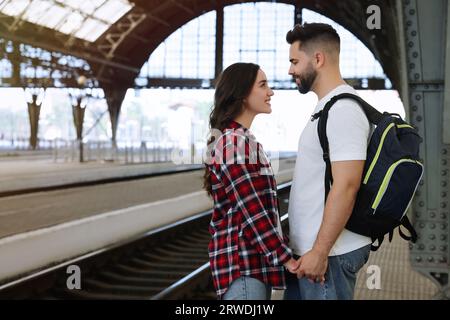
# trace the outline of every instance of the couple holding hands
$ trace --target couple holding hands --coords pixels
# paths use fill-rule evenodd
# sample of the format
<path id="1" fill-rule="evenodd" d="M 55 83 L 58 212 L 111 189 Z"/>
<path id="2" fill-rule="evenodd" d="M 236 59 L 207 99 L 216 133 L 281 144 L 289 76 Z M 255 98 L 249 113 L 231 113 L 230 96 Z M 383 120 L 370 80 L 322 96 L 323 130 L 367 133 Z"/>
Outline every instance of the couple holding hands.
<path id="1" fill-rule="evenodd" d="M 363 111 L 355 101 L 348 99 L 339 100 L 330 111 L 327 126 L 327 132 L 333 182 L 325 201 L 325 189 L 324 184 L 325 164 L 317 130 L 317 121 L 308 122 L 300 137 L 289 202 L 289 239 L 282 234 L 279 215 L 276 183 L 270 163 L 262 148 L 249 129 L 256 114 L 271 112 L 270 100 L 274 93 L 269 86 L 265 73 L 258 65 L 250 63 L 236 63 L 224 69 L 216 85 L 213 109 L 210 116 L 210 128 L 219 132 L 208 141 L 208 154 L 204 177 L 204 187 L 215 203 L 209 229 L 212 237 L 208 248 L 213 281 L 218 297 L 225 300 L 253 300 L 270 299 L 272 289 L 285 289 L 284 299 L 311 299 L 318 300 L 353 299 L 357 273 L 368 260 L 372 239 L 344 229 L 351 214 L 360 185 L 366 156 L 367 147 L 372 129 Z M 312 91 L 319 97 L 314 113 L 319 112 L 330 98 L 341 93 L 357 93 L 342 78 L 339 66 L 340 37 L 330 25 L 319 23 L 304 23 L 287 32 L 286 39 L 290 45 L 289 54 L 290 65 L 289 72 L 302 94 Z"/>

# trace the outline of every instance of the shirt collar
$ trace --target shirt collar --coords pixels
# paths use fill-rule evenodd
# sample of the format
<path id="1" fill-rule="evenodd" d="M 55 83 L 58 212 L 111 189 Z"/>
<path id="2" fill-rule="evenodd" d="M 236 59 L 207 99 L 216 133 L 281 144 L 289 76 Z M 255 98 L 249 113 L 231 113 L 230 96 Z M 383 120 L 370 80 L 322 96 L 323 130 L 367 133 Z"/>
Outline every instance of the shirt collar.
<path id="1" fill-rule="evenodd" d="M 250 130 L 239 123 L 233 120 L 231 120 L 227 126 L 225 130 L 225 131 L 228 129 L 238 130 L 242 130 L 243 134 L 248 136 L 252 139 L 256 139 L 252 132 Z"/>
<path id="2" fill-rule="evenodd" d="M 244 131 L 249 130 L 243 126 L 239 123 L 233 120 L 232 119 L 227 127 L 227 128 L 236 129 L 243 129 Z"/>

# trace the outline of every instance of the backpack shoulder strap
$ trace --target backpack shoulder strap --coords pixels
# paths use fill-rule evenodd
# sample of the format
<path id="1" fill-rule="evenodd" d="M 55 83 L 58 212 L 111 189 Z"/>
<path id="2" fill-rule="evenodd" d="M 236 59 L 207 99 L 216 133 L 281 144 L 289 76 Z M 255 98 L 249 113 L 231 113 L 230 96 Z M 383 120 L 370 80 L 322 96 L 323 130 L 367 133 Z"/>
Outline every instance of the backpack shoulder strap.
<path id="1" fill-rule="evenodd" d="M 331 184 L 333 183 L 333 179 L 331 169 L 331 165 L 329 153 L 329 145 L 327 136 L 326 131 L 326 127 L 328 118 L 328 114 L 330 109 L 335 101 L 329 100 L 321 111 L 313 116 L 311 120 L 315 117 L 319 119 L 317 127 L 318 134 L 319 140 L 323 153 L 323 159 L 325 163 L 326 167 L 325 171 L 324 184 L 325 188 L 324 203 L 325 203 L 329 193 Z"/>
<path id="2" fill-rule="evenodd" d="M 383 118 L 383 113 L 380 112 L 373 107 L 369 104 L 363 99 L 359 96 L 354 94 L 348 93 L 343 93 L 335 96 L 331 98 L 329 102 L 333 102 L 330 104 L 332 105 L 337 101 L 344 98 L 351 99 L 358 103 L 366 115 L 370 123 L 377 125 L 378 125 L 379 121 Z"/>
<path id="3" fill-rule="evenodd" d="M 326 129 L 329 111 L 331 108 L 338 100 L 347 98 L 352 99 L 360 105 L 369 121 L 374 124 L 377 125 L 382 118 L 383 114 L 370 105 L 360 97 L 356 95 L 349 93 L 343 93 L 332 97 L 325 105 L 323 109 L 315 114 L 312 115 L 311 120 L 312 121 L 319 119 L 317 128 L 318 132 L 319 139 L 323 152 L 323 160 L 325 161 L 326 167 L 324 182 L 325 188 L 325 202 L 329 193 L 331 184 L 333 183 L 331 168 L 331 164 L 329 154 L 329 145 L 326 132 Z"/>

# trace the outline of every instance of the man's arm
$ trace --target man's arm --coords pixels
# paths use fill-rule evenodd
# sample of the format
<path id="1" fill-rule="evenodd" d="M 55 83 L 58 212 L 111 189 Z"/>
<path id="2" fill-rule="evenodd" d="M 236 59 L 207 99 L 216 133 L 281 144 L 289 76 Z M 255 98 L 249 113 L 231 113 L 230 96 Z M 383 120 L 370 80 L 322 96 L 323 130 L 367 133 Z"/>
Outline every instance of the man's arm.
<path id="1" fill-rule="evenodd" d="M 323 283 L 328 261 L 328 255 L 331 249 L 344 228 L 352 212 L 360 185 L 365 161 L 363 160 L 355 160 L 353 161 L 340 161 L 332 162 L 332 169 L 333 183 L 328 196 L 325 206 L 323 220 L 315 242 L 311 250 L 301 257 L 300 263 L 301 263 L 298 273 L 299 277 L 305 276 L 314 281 L 319 278 Z"/>
<path id="2" fill-rule="evenodd" d="M 333 184 L 327 199 L 322 224 L 315 242 L 312 248 L 324 254 L 328 255 L 330 251 L 346 224 L 352 212 L 355 203 L 356 197 L 360 187 L 364 165 L 365 161 L 357 160 L 359 161 L 341 161 L 332 163 L 332 168 Z"/>

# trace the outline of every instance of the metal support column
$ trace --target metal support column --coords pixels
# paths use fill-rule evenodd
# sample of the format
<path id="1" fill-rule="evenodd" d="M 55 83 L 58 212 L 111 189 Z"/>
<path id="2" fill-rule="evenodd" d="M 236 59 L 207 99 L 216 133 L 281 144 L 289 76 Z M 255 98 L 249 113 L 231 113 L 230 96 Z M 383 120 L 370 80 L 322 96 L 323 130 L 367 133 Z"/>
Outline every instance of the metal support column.
<path id="1" fill-rule="evenodd" d="M 444 96 L 445 88 L 449 84 L 444 82 L 445 74 L 444 70 L 446 51 L 448 57 L 448 46 L 449 38 L 446 34 L 446 20 L 448 20 L 449 5 L 447 0 L 422 1 L 418 0 L 403 0 L 402 5 L 408 75 L 408 86 L 410 109 L 410 121 L 417 129 L 425 141 L 421 145 L 420 153 L 425 165 L 425 172 L 412 205 L 413 219 L 419 238 L 416 244 L 412 246 L 410 256 L 412 267 L 416 270 L 427 276 L 440 286 L 443 297 L 448 296 L 448 279 L 450 271 L 449 256 L 449 226 L 450 218 L 449 203 L 450 145 L 443 138 L 443 128 L 448 127 L 450 123 L 446 120 L 442 121 L 444 109 Z"/>
<path id="2" fill-rule="evenodd" d="M 31 94 L 32 99 L 31 102 L 28 102 L 28 111 L 30 127 L 30 137 L 29 141 L 30 147 L 32 150 L 36 150 L 38 145 L 38 139 L 39 119 L 40 115 L 41 103 L 37 103 L 38 95 L 33 93 L 34 94 Z"/>
<path id="3" fill-rule="evenodd" d="M 445 78 L 444 101 L 444 106 L 443 127 L 443 142 L 446 144 L 450 144 L 450 125 L 449 127 L 450 121 L 450 0 L 447 0 L 447 6 L 446 29 L 446 35 L 445 40 L 446 38 L 445 53 Z"/>
<path id="4" fill-rule="evenodd" d="M 294 5 L 295 7 L 294 21 L 294 25 L 296 24 L 300 24 L 300 26 L 303 22 L 302 15 L 302 10 L 303 8 L 301 4 L 301 0 L 296 0 Z"/>
<path id="5" fill-rule="evenodd" d="M 84 161 L 83 144 L 83 128 L 85 112 L 86 108 L 82 107 L 82 101 L 83 97 L 81 96 L 77 96 L 75 102 L 72 106 L 73 119 L 74 123 L 76 129 L 77 141 L 79 145 L 79 161 L 80 163 Z"/>
<path id="6" fill-rule="evenodd" d="M 215 79 L 217 79 L 223 69 L 223 47 L 224 25 L 224 9 L 222 5 L 220 5 L 216 10 L 217 14 L 216 15 L 216 35 L 215 58 Z"/>
<path id="7" fill-rule="evenodd" d="M 398 63 L 400 74 L 399 78 L 400 80 L 400 85 L 399 92 L 405 111 L 405 120 L 409 121 L 410 114 L 409 93 L 408 69 L 407 64 L 406 50 L 405 46 L 406 42 L 405 40 L 404 15 L 402 4 L 402 0 L 397 0 L 396 3 L 397 23 L 395 24 L 398 37 L 400 43 L 399 48 L 399 52 Z"/>
<path id="8" fill-rule="evenodd" d="M 22 86 L 20 73 L 21 69 L 21 56 L 20 47 L 18 43 L 14 42 L 12 42 L 13 50 L 10 61 L 12 65 L 12 79 L 11 81 L 12 85 L 17 86 Z"/>
<path id="9" fill-rule="evenodd" d="M 113 149 L 116 149 L 117 147 L 116 137 L 118 124 L 121 106 L 124 98 L 127 91 L 127 87 L 104 87 L 104 92 L 108 107 L 110 117 L 112 133 L 112 139 Z"/>

